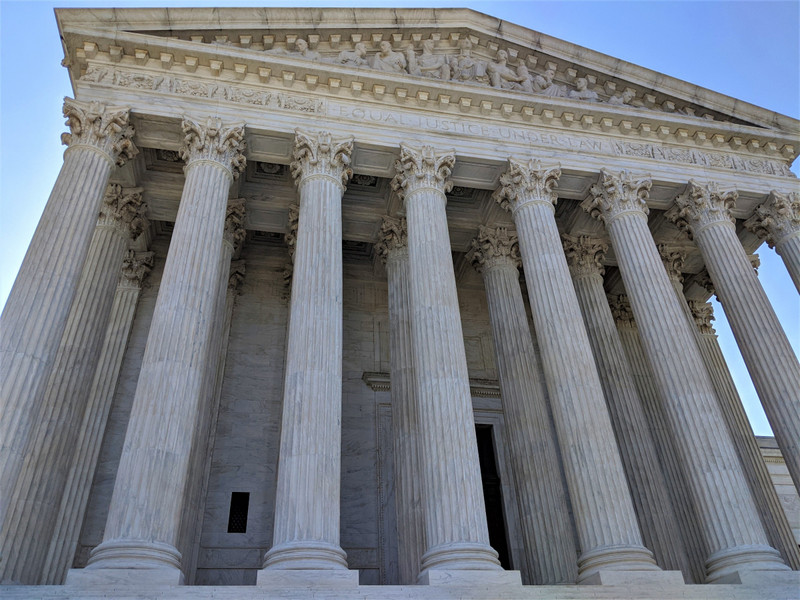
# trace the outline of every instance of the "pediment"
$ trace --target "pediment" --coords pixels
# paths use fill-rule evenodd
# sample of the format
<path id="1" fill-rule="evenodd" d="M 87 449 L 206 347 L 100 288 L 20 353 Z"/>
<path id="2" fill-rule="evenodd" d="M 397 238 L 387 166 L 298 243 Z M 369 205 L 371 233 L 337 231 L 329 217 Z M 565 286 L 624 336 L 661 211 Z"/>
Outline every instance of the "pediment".
<path id="1" fill-rule="evenodd" d="M 694 138 L 702 144 L 743 146 L 754 136 L 764 135 L 754 146 L 767 148 L 767 153 L 793 160 L 796 149 L 785 140 L 800 133 L 799 121 L 623 61 L 466 9 L 177 9 L 57 10 L 72 79 L 85 78 L 94 57 L 105 52 L 113 63 L 132 58 L 136 64 L 212 76 L 305 88 L 319 94 L 346 94 L 378 102 L 415 102 L 458 110 L 559 122 L 567 127 L 601 126 L 646 136 Z"/>

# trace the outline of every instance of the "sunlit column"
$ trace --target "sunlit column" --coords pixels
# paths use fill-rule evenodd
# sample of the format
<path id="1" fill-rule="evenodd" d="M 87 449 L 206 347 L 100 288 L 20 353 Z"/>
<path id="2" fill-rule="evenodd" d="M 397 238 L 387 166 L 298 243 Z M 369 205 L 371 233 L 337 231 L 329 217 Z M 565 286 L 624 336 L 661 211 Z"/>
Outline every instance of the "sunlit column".
<path id="1" fill-rule="evenodd" d="M 762 239 L 781 256 L 792 279 L 798 291 L 800 292 L 800 194 L 794 192 L 785 194 L 772 190 L 766 202 L 757 207 L 753 216 L 744 223 L 746 228 L 757 235 Z"/>

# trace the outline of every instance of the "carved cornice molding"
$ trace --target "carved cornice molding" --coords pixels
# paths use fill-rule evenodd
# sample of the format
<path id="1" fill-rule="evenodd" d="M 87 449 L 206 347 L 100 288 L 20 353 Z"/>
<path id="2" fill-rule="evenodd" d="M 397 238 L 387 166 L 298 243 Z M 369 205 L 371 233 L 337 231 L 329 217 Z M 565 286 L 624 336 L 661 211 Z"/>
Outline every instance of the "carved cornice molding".
<path id="1" fill-rule="evenodd" d="M 237 256 L 241 250 L 241 247 L 246 235 L 245 226 L 246 206 L 244 198 L 229 199 L 227 206 L 223 237 L 224 242 L 231 246 L 233 255 Z"/>
<path id="2" fill-rule="evenodd" d="M 378 255 L 385 264 L 394 258 L 408 253 L 408 243 L 407 222 L 405 218 L 397 218 L 388 216 L 384 216 L 382 220 L 379 240 L 375 245 L 375 250 Z"/>
<path id="3" fill-rule="evenodd" d="M 123 262 L 119 287 L 140 290 L 145 279 L 152 269 L 154 262 L 154 252 L 140 252 L 138 253 L 133 250 L 128 250 L 123 260 Z"/>
<path id="4" fill-rule="evenodd" d="M 400 157 L 395 163 L 396 174 L 391 183 L 392 189 L 403 199 L 422 189 L 430 189 L 445 194 L 452 190 L 453 182 L 449 179 L 455 162 L 455 150 L 437 151 L 434 147 L 427 145 L 416 147 L 401 143 Z"/>
<path id="5" fill-rule="evenodd" d="M 710 302 L 698 301 L 687 301 L 693 318 L 701 334 L 713 335 L 716 333 L 711 323 L 714 318 L 713 307 Z"/>
<path id="6" fill-rule="evenodd" d="M 108 184 L 104 197 L 97 226 L 113 228 L 123 236 L 133 241 L 150 225 L 145 215 L 147 211 L 147 206 L 143 201 L 141 188 L 125 188 L 117 184 Z"/>
<path id="7" fill-rule="evenodd" d="M 344 188 L 352 175 L 352 170 L 350 166 L 354 137 L 334 139 L 330 133 L 325 131 L 307 132 L 297 129 L 295 133 L 295 139 L 293 153 L 293 161 L 290 166 L 292 174 L 298 186 L 310 178 L 320 176 L 333 179 Z"/>
<path id="8" fill-rule="evenodd" d="M 768 197 L 767 201 L 757 207 L 753 216 L 744 223 L 745 227 L 760 238 L 765 240 L 771 249 L 789 238 L 800 233 L 800 194 L 795 192 L 786 194 L 773 190 Z"/>
<path id="9" fill-rule="evenodd" d="M 688 235 L 692 239 L 705 228 L 714 225 L 721 225 L 735 227 L 735 223 L 730 211 L 734 205 L 738 195 L 735 190 L 721 191 L 715 182 L 707 182 L 704 186 L 693 181 L 689 181 L 684 191 L 675 198 L 674 206 L 665 212 L 665 217 Z"/>
<path id="10" fill-rule="evenodd" d="M 682 272 L 687 253 L 685 250 L 666 244 L 658 244 L 657 247 L 659 254 L 671 281 L 679 283 L 683 282 L 683 277 Z"/>
<path id="11" fill-rule="evenodd" d="M 627 295 L 621 294 L 615 295 L 608 295 L 609 306 L 616 323 L 617 327 L 636 328 L 635 320 Z"/>
<path id="12" fill-rule="evenodd" d="M 562 171 L 557 167 L 543 167 L 541 161 L 532 159 L 526 162 L 508 158 L 508 168 L 500 177 L 500 187 L 494 192 L 493 197 L 503 209 L 515 212 L 523 206 L 533 203 L 546 204 L 553 210 L 558 198 L 555 189 Z"/>
<path id="13" fill-rule="evenodd" d="M 61 143 L 71 148 L 88 147 L 100 152 L 114 165 L 121 166 L 128 160 L 133 158 L 139 153 L 132 141 L 134 131 L 129 122 L 130 108 L 108 107 L 98 102 L 83 102 L 68 98 L 64 98 L 63 113 L 67 119 L 66 124 L 70 129 L 70 133 L 61 133 Z"/>
<path id="14" fill-rule="evenodd" d="M 576 237 L 562 234 L 562 241 L 570 272 L 574 278 L 589 277 L 593 276 L 602 278 L 605 272 L 602 260 L 608 249 L 608 245 L 602 241 L 585 236 Z"/>
<path id="15" fill-rule="evenodd" d="M 509 232 L 506 227 L 499 227 L 493 228 L 480 225 L 477 237 L 471 241 L 471 248 L 467 253 L 466 258 L 479 273 L 496 268 L 510 268 L 517 269 L 522 266 L 517 235 Z"/>
<path id="16" fill-rule="evenodd" d="M 187 168 L 195 161 L 208 161 L 220 164 L 229 172 L 232 178 L 236 179 L 247 163 L 245 158 L 244 123 L 239 123 L 225 126 L 219 117 L 207 117 L 205 122 L 197 121 L 184 115 L 182 122 L 182 128 L 185 135 L 184 141 L 180 151 L 180 156 L 187 164 Z"/>
<path id="17" fill-rule="evenodd" d="M 590 215 L 608 224 L 617 218 L 625 214 L 639 214 L 646 218 L 649 212 L 647 201 L 652 183 L 649 175 L 639 176 L 624 170 L 617 173 L 602 169 L 597 183 L 590 187 L 590 195 L 581 205 Z"/>

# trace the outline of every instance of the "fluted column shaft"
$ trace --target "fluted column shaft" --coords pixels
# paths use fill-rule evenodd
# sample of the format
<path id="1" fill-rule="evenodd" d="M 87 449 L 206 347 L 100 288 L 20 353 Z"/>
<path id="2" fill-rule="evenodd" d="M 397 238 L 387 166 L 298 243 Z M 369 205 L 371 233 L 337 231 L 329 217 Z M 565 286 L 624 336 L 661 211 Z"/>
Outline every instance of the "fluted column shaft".
<path id="1" fill-rule="evenodd" d="M 606 246 L 588 239 L 565 239 L 565 247 L 574 286 L 601 380 L 623 463 L 630 485 L 631 493 L 645 543 L 653 551 L 660 566 L 669 570 L 679 570 L 689 575 L 688 561 L 668 492 L 668 487 L 660 467 L 651 434 L 635 384 L 603 286 L 603 268 L 599 262 Z"/>
<path id="2" fill-rule="evenodd" d="M 180 582 L 181 555 L 177 548 L 197 423 L 205 396 L 203 389 L 219 279 L 220 255 L 228 192 L 235 173 L 243 168 L 243 125 L 223 127 L 218 119 L 208 119 L 204 125 L 184 118 L 183 127 L 187 134 L 182 153 L 186 161 L 184 187 L 144 354 L 102 543 L 92 552 L 86 570 L 117 568 L 159 569 Z"/>
<path id="3" fill-rule="evenodd" d="M 727 429 L 718 425 L 722 419 L 713 388 L 685 315 L 676 297 L 648 228 L 646 200 L 650 182 L 646 179 L 637 179 L 626 173 L 614 175 L 604 171 L 584 206 L 605 221 L 630 301 L 674 435 L 679 439 L 678 448 L 694 497 L 710 552 L 706 566 L 708 580 L 713 581 L 740 571 L 770 569 L 786 569 L 777 552 L 769 545 Z"/>
<path id="4" fill-rule="evenodd" d="M 266 569 L 347 569 L 346 556 L 339 543 L 340 522 L 342 318 L 342 236 L 341 199 L 350 174 L 349 159 L 353 139 L 333 141 L 327 133 L 306 134 L 297 130 L 292 168 L 298 187 L 300 200 L 298 229 L 293 271 L 284 384 L 284 396 L 274 526 L 273 547 L 266 553 L 264 565 Z"/>
<path id="5" fill-rule="evenodd" d="M 153 261 L 153 253 L 143 253 L 138 255 L 129 250 L 123 262 L 122 277 L 117 285 L 101 350 L 98 356 L 92 382 L 89 388 L 75 447 L 58 509 L 40 583 L 52 585 L 63 583 L 67 571 L 71 566 L 76 547 L 106 424 L 141 289 L 143 279 L 151 269 Z"/>
<path id="6" fill-rule="evenodd" d="M 519 253 L 516 237 L 501 229 L 481 228 L 469 256 L 475 266 L 482 274 L 487 297 L 500 387 L 508 449 L 515 481 L 527 558 L 528 583 L 543 585 L 575 582 L 577 576 L 576 553 L 567 505 L 566 493 L 562 481 L 555 442 L 545 401 L 545 389 L 537 368 L 539 362 L 533 344 L 520 286 L 518 269 Z"/>
<path id="7" fill-rule="evenodd" d="M 643 544 L 588 337 L 584 326 L 554 217 L 555 186 L 560 173 L 559 169 L 545 169 L 533 161 L 526 163 L 510 160 L 509 169 L 501 178 L 501 187 L 496 193 L 497 198 L 511 208 L 518 236 L 534 323 L 540 345 L 543 365 L 581 548 L 578 577 L 580 582 L 601 570 L 657 570 L 652 554 Z"/>
<path id="8" fill-rule="evenodd" d="M 136 151 L 131 142 L 132 128 L 128 126 L 128 109 L 111 109 L 95 103 L 90 104 L 66 99 L 63 110 L 73 134 L 62 134 L 62 141 L 69 146 L 64 155 L 64 161 L 0 319 L 0 482 L 0 523 L 5 523 L 16 481 L 41 418 L 43 396 L 77 290 L 110 173 L 116 164 L 134 156 Z M 8 581 L 6 547 L 14 540 L 2 542 L 4 554 L 0 563 L 0 581 Z"/>
<path id="9" fill-rule="evenodd" d="M 92 378 L 94 374 L 126 247 L 130 239 L 141 231 L 141 223 L 133 224 L 134 219 L 141 221 L 141 194 L 136 191 L 125 192 L 120 186 L 112 185 L 107 191 L 100 218 L 93 235 L 79 285 L 43 399 L 40 420 L 34 440 L 26 455 L 22 470 L 16 482 L 2 535 L 5 578 L 34 585 L 40 581 L 45 560 L 69 467 L 69 461 L 73 456 Z"/>
<path id="10" fill-rule="evenodd" d="M 452 151 L 438 154 L 430 146 L 418 149 L 402 145 L 393 186 L 404 198 L 407 215 L 416 396 L 418 404 L 421 467 L 423 482 L 425 527 L 427 550 L 422 559 L 421 571 L 441 569 L 500 570 L 497 554 L 489 544 L 469 381 L 445 208 L 447 191 L 451 185 L 448 180 L 455 158 Z"/>
<path id="11" fill-rule="evenodd" d="M 793 192 L 786 195 L 772 190 L 766 202 L 756 208 L 753 216 L 744 223 L 745 227 L 763 239 L 781 256 L 798 292 L 800 292 L 800 194 Z"/>
<path id="12" fill-rule="evenodd" d="M 702 254 L 708 271 L 739 347 L 796 488 L 800 491 L 800 364 L 756 275 L 737 236 L 729 211 L 736 197 L 735 193 L 722 193 L 712 184 L 700 186 L 690 182 L 685 192 L 676 199 L 676 206 L 672 213 L 673 219 L 690 230 L 696 243 Z"/>
<path id="13" fill-rule="evenodd" d="M 388 301 L 390 329 L 390 366 L 396 510 L 398 535 L 398 559 L 401 584 L 415 584 L 419 574 L 421 559 L 426 547 L 420 458 L 419 453 L 419 414 L 415 395 L 414 362 L 411 307 L 410 272 L 406 220 L 384 217 L 382 228 L 382 239 L 378 246 L 378 251 L 385 261 L 388 280 Z"/>

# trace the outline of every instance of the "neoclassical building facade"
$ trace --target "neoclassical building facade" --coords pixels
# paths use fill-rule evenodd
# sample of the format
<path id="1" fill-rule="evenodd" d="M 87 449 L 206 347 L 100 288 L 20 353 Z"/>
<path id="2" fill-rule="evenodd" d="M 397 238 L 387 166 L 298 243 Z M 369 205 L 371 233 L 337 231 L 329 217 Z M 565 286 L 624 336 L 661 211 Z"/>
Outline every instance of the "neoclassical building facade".
<path id="1" fill-rule="evenodd" d="M 9 597 L 227 597 L 257 597 L 538 598 L 556 594 L 572 598 L 791 598 L 800 584 L 798 543 L 779 497 L 717 343 L 708 298 L 715 293 L 724 309 L 775 435 L 770 456 L 783 456 L 790 481 L 800 486 L 800 365 L 758 279 L 756 250 L 764 240 L 779 253 L 800 290 L 800 188 L 789 168 L 798 151 L 799 121 L 488 16 L 462 9 L 154 9 L 56 10 L 75 97 L 65 99 L 64 163 L 2 316 L 0 335 L 0 578 Z"/>

